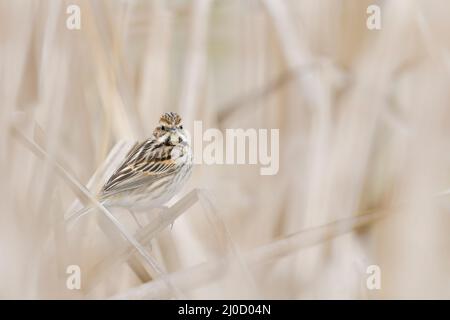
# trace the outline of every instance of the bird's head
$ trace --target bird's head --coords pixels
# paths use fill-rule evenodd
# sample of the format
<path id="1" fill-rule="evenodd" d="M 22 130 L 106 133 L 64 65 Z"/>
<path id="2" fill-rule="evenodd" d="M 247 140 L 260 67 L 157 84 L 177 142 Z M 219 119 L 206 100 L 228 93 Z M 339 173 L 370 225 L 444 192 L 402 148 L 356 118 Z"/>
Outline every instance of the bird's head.
<path id="1" fill-rule="evenodd" d="M 187 135 L 183 128 L 182 121 L 181 117 L 176 113 L 172 112 L 167 112 L 160 117 L 159 124 L 154 131 L 153 134 L 158 141 L 174 145 L 184 144 L 185 146 L 188 142 Z"/>

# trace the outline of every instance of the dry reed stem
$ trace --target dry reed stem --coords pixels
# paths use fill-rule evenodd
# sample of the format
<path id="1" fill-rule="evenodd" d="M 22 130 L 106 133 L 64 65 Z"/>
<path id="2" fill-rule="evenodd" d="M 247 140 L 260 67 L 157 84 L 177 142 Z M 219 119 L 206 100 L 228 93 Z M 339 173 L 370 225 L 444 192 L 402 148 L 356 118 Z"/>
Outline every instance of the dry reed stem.
<path id="1" fill-rule="evenodd" d="M 159 214 L 157 216 L 141 229 L 138 230 L 135 236 L 140 243 L 149 244 L 152 239 L 157 237 L 160 232 L 172 224 L 177 218 L 198 201 L 197 191 L 193 190 L 186 195 L 176 203 Z M 131 246 L 124 243 L 116 249 L 113 255 L 111 255 L 96 265 L 91 272 L 92 276 L 92 280 L 89 284 L 89 290 L 93 289 L 101 280 L 113 267 L 130 259 L 136 251 L 132 246 Z"/>
<path id="2" fill-rule="evenodd" d="M 182 293 L 177 288 L 173 286 L 155 260 L 150 255 L 145 247 L 143 246 L 132 236 L 128 232 L 116 218 L 81 184 L 60 165 L 55 161 L 40 147 L 29 139 L 19 131 L 14 128 L 13 131 L 13 136 L 21 142 L 31 151 L 36 155 L 46 160 L 72 189 L 79 198 L 94 206 L 94 208 L 102 212 L 117 229 L 124 238 L 131 244 L 150 266 L 154 272 L 153 277 L 161 277 L 162 279 L 177 297 L 183 297 Z"/>
<path id="3" fill-rule="evenodd" d="M 0 176 L 0 298 L 176 298 L 234 298 L 238 297 L 371 299 L 382 298 L 449 298 L 448 206 L 450 161 L 448 142 L 450 120 L 448 86 L 450 74 L 448 0 L 346 1 L 308 0 L 147 1 L 143 0 L 99 1 L 71 1 L 81 7 L 81 30 L 69 30 L 66 25 L 68 3 L 45 0 L 26 3 L 0 0 Z M 119 139 L 142 140 L 150 135 L 162 111 L 178 111 L 190 123 L 201 119 L 206 127 L 268 129 L 280 129 L 280 172 L 275 176 L 259 176 L 256 166 L 197 165 L 187 188 L 207 190 L 215 195 L 212 207 L 201 193 L 191 194 L 168 211 L 174 217 L 185 211 L 171 232 L 161 232 L 171 222 L 158 216 L 137 233 L 131 219 L 112 212 L 129 236 L 142 246 L 161 272 L 172 272 L 161 278 L 104 213 L 90 215 L 93 219 L 80 219 L 76 229 L 67 232 L 63 214 L 77 196 L 74 206 L 91 205 L 97 179 L 103 181 L 100 165 Z M 363 216 L 343 222 L 357 212 L 379 212 L 388 207 L 390 218 L 357 230 L 350 229 L 335 241 L 324 241 L 342 231 L 310 228 L 341 220 L 345 229 Z M 365 268 L 374 263 L 382 269 L 382 290 L 367 290 Z M 69 290 L 66 286 L 68 264 L 79 264 L 82 269 L 82 290 Z M 367 29 L 367 6 L 375 4 L 381 8 L 381 30 Z M 89 184 L 85 194 L 76 176 Z M 153 238 L 151 255 L 147 243 Z"/>
<path id="4" fill-rule="evenodd" d="M 190 128 L 194 119 L 195 119 L 200 101 L 199 97 L 205 76 L 206 60 L 206 43 L 210 8 L 211 4 L 211 0 L 194 0 L 192 9 L 191 24 L 191 29 L 189 35 L 189 41 L 184 68 L 184 72 L 178 110 L 183 114 L 184 120 L 188 128 Z"/>
<path id="5" fill-rule="evenodd" d="M 296 252 L 298 250 L 319 244 L 356 229 L 366 226 L 382 217 L 380 213 L 373 213 L 345 219 L 322 226 L 298 232 L 289 236 L 266 245 L 261 246 L 250 251 L 244 254 L 243 257 L 247 264 L 256 267 L 260 265 Z M 227 269 L 233 264 L 240 263 L 233 258 L 225 257 L 211 262 L 207 262 L 173 273 L 167 276 L 181 288 L 191 289 L 201 286 L 210 281 L 217 280 L 220 276 L 225 274 Z M 111 297 L 111 299 L 144 299 L 153 298 L 166 295 L 166 289 L 159 279 L 151 282 L 129 290 L 127 292 Z"/>

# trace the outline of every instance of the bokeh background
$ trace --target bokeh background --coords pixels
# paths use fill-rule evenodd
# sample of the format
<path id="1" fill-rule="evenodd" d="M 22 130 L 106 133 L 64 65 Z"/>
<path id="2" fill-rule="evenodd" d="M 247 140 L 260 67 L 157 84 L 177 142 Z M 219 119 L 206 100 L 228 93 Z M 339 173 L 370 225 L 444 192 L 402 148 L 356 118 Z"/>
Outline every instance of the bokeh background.
<path id="1" fill-rule="evenodd" d="M 344 0 L 166 0 L 20 1 L 0 0 L 0 298 L 46 299 L 51 298 L 76 299 L 114 298 L 127 299 L 207 298 L 346 299 L 450 298 L 450 192 L 450 113 L 449 70 L 450 3 L 445 0 L 392 0 L 386 1 Z M 90 179 L 105 168 L 105 160 L 117 144 L 149 138 L 162 111 L 179 111 L 190 129 L 194 120 L 202 120 L 204 128 L 276 128 L 280 130 L 280 170 L 276 176 L 260 176 L 258 165 L 196 165 L 190 181 L 173 203 L 187 194 L 197 194 L 189 205 L 182 205 L 181 213 L 172 228 L 164 223 L 157 234 L 139 242 L 157 263 L 156 269 L 121 236 L 117 228 L 99 211 L 82 217 L 73 228 L 68 228 L 65 218 L 78 199 L 89 204 L 81 190 L 91 179 L 90 189 L 93 194 L 103 178 Z M 117 221 L 136 240 L 141 229 L 127 212 L 113 211 Z M 73 3 L 81 8 L 81 30 L 66 29 L 67 7 Z M 367 7 L 372 4 L 381 6 L 381 30 L 367 30 Z M 82 279 L 80 291 L 67 289 L 68 265 L 79 265 Z M 366 285 L 369 265 L 379 265 L 381 272 L 381 289 L 369 290 Z M 152 222 L 151 213 L 138 213 L 138 218 L 147 229 Z"/>

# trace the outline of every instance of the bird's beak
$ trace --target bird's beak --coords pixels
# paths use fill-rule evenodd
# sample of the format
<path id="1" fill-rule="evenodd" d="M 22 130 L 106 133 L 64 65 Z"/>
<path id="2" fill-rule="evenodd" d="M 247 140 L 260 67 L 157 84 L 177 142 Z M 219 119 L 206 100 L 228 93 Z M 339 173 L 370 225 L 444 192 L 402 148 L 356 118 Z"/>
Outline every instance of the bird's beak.
<path id="1" fill-rule="evenodd" d="M 177 135 L 174 133 L 173 132 L 170 136 L 170 142 L 174 145 L 178 143 L 178 135 Z"/>

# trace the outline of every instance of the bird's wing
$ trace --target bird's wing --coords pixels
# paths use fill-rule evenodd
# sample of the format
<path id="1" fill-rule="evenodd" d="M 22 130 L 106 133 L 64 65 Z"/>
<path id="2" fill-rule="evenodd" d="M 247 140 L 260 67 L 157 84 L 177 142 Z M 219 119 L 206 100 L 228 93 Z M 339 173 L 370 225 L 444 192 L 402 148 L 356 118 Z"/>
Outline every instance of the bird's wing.
<path id="1" fill-rule="evenodd" d="M 148 140 L 142 143 L 137 143 L 131 150 L 126 157 L 124 161 L 116 171 L 112 175 L 103 187 L 100 193 L 100 197 L 103 198 L 125 191 L 129 191 L 139 187 L 145 184 L 150 184 L 154 181 L 159 179 L 164 176 L 169 175 L 175 172 L 179 169 L 179 165 L 171 157 L 171 153 L 173 146 L 158 143 L 154 140 Z"/>

